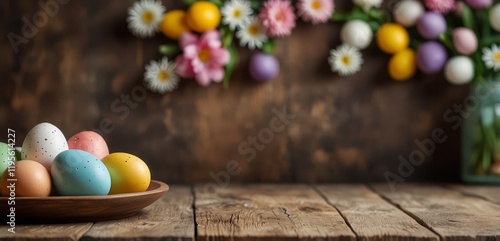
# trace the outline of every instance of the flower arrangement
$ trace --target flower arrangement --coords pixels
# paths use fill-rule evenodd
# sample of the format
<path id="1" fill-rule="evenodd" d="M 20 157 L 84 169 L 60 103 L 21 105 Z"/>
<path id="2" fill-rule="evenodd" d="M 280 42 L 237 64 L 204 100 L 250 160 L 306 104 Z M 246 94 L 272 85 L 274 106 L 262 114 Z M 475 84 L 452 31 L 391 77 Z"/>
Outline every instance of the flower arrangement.
<path id="1" fill-rule="evenodd" d="M 387 11 L 381 9 L 384 0 L 353 0 L 354 6 L 349 12 L 334 11 L 334 0 L 183 0 L 188 6 L 187 10 L 172 10 L 165 13 L 165 8 L 158 0 L 139 0 L 129 10 L 128 25 L 133 34 L 142 38 L 148 38 L 159 32 L 178 43 L 161 45 L 158 51 L 165 56 L 158 62 L 153 60 L 146 66 L 145 81 L 152 91 L 163 93 L 174 90 L 181 78 L 193 78 L 202 86 L 207 86 L 214 82 L 223 82 L 223 87 L 228 87 L 231 74 L 238 61 L 237 45 L 256 51 L 249 62 L 249 71 L 252 77 L 258 81 L 265 82 L 274 79 L 279 73 L 279 63 L 273 55 L 275 40 L 291 35 L 298 20 L 315 25 L 335 21 L 345 22 L 340 33 L 341 45 L 331 50 L 328 60 L 332 71 L 342 76 L 354 74 L 361 70 L 363 63 L 362 51 L 374 42 L 382 52 L 392 55 L 387 66 L 388 76 L 397 81 L 409 80 L 419 71 L 426 75 L 443 72 L 446 79 L 453 84 L 479 83 L 500 78 L 500 0 L 408 0 L 390 1 Z M 477 159 L 483 164 L 485 157 L 498 153 L 500 167 L 500 150 L 495 143 L 487 143 L 479 147 L 485 150 Z M 481 164 L 479 169 L 485 172 L 485 165 Z"/>
<path id="2" fill-rule="evenodd" d="M 177 86 L 180 78 L 187 79 L 193 78 L 202 86 L 207 86 L 214 82 L 223 82 L 225 87 L 229 85 L 230 76 L 238 61 L 237 45 L 258 51 L 250 61 L 249 71 L 253 78 L 264 83 L 274 78 L 279 74 L 279 64 L 277 60 L 272 54 L 275 47 L 275 39 L 290 36 L 299 18 L 308 23 L 319 24 L 328 22 L 334 11 L 334 0 L 301 0 L 295 1 L 283 0 L 253 1 L 243 0 L 213 0 L 207 1 L 183 0 L 189 6 L 186 11 L 180 10 L 172 10 L 167 12 L 161 2 L 154 0 L 142 0 L 137 2 L 129 9 L 128 26 L 132 33 L 137 37 L 146 38 L 152 37 L 156 33 L 161 32 L 167 37 L 177 42 L 173 44 L 167 44 L 159 46 L 159 52 L 165 56 L 159 61 L 151 61 L 146 67 L 144 78 L 147 85 L 152 91 L 164 93 L 174 90 Z"/>
<path id="3" fill-rule="evenodd" d="M 393 55 L 388 64 L 388 74 L 395 80 L 408 80 L 419 70 L 425 74 L 433 74 L 444 70 L 445 77 L 452 84 L 462 84 L 494 78 L 500 69 L 500 50 L 497 44 L 500 40 L 500 5 L 492 0 L 467 0 L 463 2 L 452 0 L 409 0 L 395 1 L 391 13 L 380 10 L 383 0 L 353 0 L 355 6 L 348 12 L 334 12 L 334 0 L 269 0 L 265 1 L 247 0 L 209 0 L 205 1 L 183 0 L 190 7 L 186 10 L 172 10 L 165 13 L 166 9 L 161 3 L 155 0 L 142 0 L 135 3 L 129 10 L 128 24 L 132 33 L 139 37 L 148 38 L 161 31 L 166 37 L 178 41 L 178 44 L 168 44 L 160 46 L 160 53 L 166 56 L 159 62 L 152 61 L 146 66 L 145 81 L 152 90 L 161 93 L 174 90 L 181 78 L 194 78 L 201 86 L 207 86 L 213 82 L 224 82 L 224 87 L 228 86 L 231 73 L 238 61 L 236 45 L 259 51 L 250 62 L 250 73 L 257 81 L 267 81 L 275 78 L 279 71 L 279 65 L 272 55 L 276 39 L 290 36 L 298 19 L 311 24 L 321 24 L 330 21 L 346 21 L 339 36 L 344 44 L 332 50 L 328 59 L 332 71 L 342 76 L 354 74 L 360 70 L 363 63 L 361 51 L 369 46 L 374 38 L 378 47 L 385 53 Z"/>

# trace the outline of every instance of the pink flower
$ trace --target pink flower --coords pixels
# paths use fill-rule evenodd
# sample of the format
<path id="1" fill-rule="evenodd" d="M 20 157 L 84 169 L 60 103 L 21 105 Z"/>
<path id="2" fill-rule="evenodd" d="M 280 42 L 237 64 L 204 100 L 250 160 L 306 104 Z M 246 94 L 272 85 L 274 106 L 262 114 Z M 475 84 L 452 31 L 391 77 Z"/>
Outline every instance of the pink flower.
<path id="1" fill-rule="evenodd" d="M 200 37 L 190 32 L 183 34 L 179 42 L 180 46 L 183 50 L 183 54 L 178 56 L 176 59 L 176 71 L 178 75 L 184 78 L 195 78 L 198 83 L 203 86 L 208 86 L 212 81 L 217 82 L 221 82 L 225 74 L 223 68 L 230 61 L 230 55 L 228 51 L 222 47 L 219 31 L 214 30 L 203 33 Z"/>
<path id="2" fill-rule="evenodd" d="M 439 13 L 447 13 L 455 9 L 456 5 L 456 1 L 454 0 L 425 0 L 425 6 L 432 11 Z"/>
<path id="3" fill-rule="evenodd" d="M 306 22 L 310 22 L 314 24 L 324 23 L 328 21 L 332 14 L 334 10 L 334 5 L 333 0 L 299 0 L 297 3 L 298 15 Z"/>
<path id="4" fill-rule="evenodd" d="M 262 24 L 266 30 L 268 35 L 272 37 L 282 37 L 287 36 L 291 34 L 291 30 L 295 27 L 295 16 L 293 8 L 288 0 L 269 0 L 263 4 L 259 16 L 259 20 Z"/>

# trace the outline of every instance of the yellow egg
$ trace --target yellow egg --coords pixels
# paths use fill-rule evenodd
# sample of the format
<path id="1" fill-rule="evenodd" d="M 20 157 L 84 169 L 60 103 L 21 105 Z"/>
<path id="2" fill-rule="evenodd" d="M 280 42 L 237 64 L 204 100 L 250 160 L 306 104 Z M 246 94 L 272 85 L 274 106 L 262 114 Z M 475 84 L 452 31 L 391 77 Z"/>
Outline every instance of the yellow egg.
<path id="1" fill-rule="evenodd" d="M 393 54 L 403 50 L 407 48 L 409 44 L 410 40 L 409 35 L 406 29 L 402 26 L 398 24 L 392 23 L 386 23 L 381 26 L 377 32 L 376 40 L 378 45 L 380 49 L 386 53 Z"/>
<path id="2" fill-rule="evenodd" d="M 101 159 L 110 173 L 111 179 L 111 188 L 109 194 L 129 193 L 146 191 L 149 186 L 151 179 L 150 171 L 146 163 L 139 158 L 131 154 L 125 153 L 113 153 Z"/>
<path id="3" fill-rule="evenodd" d="M 160 25 L 160 28 L 163 34 L 168 37 L 175 40 L 178 40 L 183 33 L 190 31 L 190 30 L 186 23 L 185 18 L 186 12 L 181 10 L 174 10 L 165 14 L 162 21 Z"/>
<path id="4" fill-rule="evenodd" d="M 189 27 L 194 31 L 201 33 L 215 29 L 218 27 L 221 20 L 221 14 L 218 7 L 214 4 L 210 2 L 206 1 L 197 1 L 191 5 L 187 11 L 186 22 Z"/>
<path id="5" fill-rule="evenodd" d="M 406 49 L 402 51 L 393 55 L 389 62 L 388 67 L 388 71 L 391 78 L 398 81 L 402 81 L 407 80 L 412 77 L 413 77 L 416 72 L 417 68 L 416 59 L 416 54 L 414 50 L 410 49 Z"/>

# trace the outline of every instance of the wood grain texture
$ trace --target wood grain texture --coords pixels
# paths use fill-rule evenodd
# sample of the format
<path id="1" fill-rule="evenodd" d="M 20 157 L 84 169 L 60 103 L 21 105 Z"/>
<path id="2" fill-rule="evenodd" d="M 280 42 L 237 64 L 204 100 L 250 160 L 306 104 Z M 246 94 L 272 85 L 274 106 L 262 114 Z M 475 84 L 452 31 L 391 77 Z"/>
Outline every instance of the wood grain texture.
<path id="1" fill-rule="evenodd" d="M 332 207 L 310 186 L 302 185 L 250 185 L 236 186 L 206 191 L 204 186 L 200 185 L 195 188 L 196 219 L 198 240 L 336 240 L 355 240 L 355 236 L 337 211 Z"/>
<path id="2" fill-rule="evenodd" d="M 329 203 L 336 207 L 349 224 L 352 229 L 355 233 L 358 241 L 380 241 L 384 240 L 415 241 L 435 241 L 439 240 L 439 236 L 423 226 L 399 209 L 387 202 L 363 185 L 342 185 L 318 185 L 317 188 L 325 197 Z"/>
<path id="3" fill-rule="evenodd" d="M 384 181 L 384 171 L 397 172 L 399 155 L 407 156 L 417 147 L 414 143 L 415 139 L 429 138 L 434 128 L 443 128 L 450 139 L 437 146 L 429 161 L 420 167 L 409 179 L 458 181 L 460 167 L 452 160 L 458 160 L 459 132 L 450 128 L 454 123 L 443 121 L 443 113 L 455 103 L 461 104 L 469 91 L 466 86 L 450 87 L 441 75 L 430 76 L 418 75 L 413 80 L 403 83 L 395 83 L 389 79 L 386 68 L 389 57 L 378 50 L 374 43 L 363 53 L 364 64 L 361 72 L 349 77 L 341 77 L 330 72 L 327 60 L 330 50 L 340 44 L 339 32 L 342 24 L 334 23 L 312 25 L 299 22 L 292 35 L 277 41 L 278 48 L 275 54 L 280 62 L 281 72 L 277 79 L 265 84 L 251 80 L 247 68 L 250 51 L 240 48 L 240 62 L 232 78 L 230 88 L 226 90 L 218 83 L 204 89 L 191 80 L 183 80 L 175 92 L 163 95 L 143 91 L 143 75 L 145 63 L 162 58 L 157 50 L 159 45 L 171 42 L 160 34 L 153 38 L 142 40 L 133 36 L 126 27 L 127 10 L 135 0 L 90 1 L 70 1 L 58 9 L 29 41 L 19 46 L 19 52 L 15 53 L 6 35 L 11 32 L 22 36 L 23 17 L 30 19 L 43 8 L 29 0 L 0 0 L 0 36 L 1 67 L 0 110 L 0 130 L 11 128 L 16 130 L 19 147 L 26 133 L 36 124 L 47 120 L 59 127 L 67 137 L 84 130 L 102 130 L 112 152 L 128 152 L 143 158 L 151 167 L 153 178 L 169 183 L 189 183 L 213 181 L 211 174 L 224 170 L 228 161 L 235 160 L 240 163 L 242 173 L 230 177 L 233 182 L 349 182 Z M 248 154 L 243 155 L 238 150 L 239 145 L 258 135 L 269 123 L 274 116 L 273 109 L 286 107 L 297 116 L 282 132 L 275 133 L 271 141 L 258 149 L 252 161 L 246 161 Z M 179 1 L 162 0 L 168 10 L 187 7 Z M 336 1 L 336 9 L 340 11 L 351 8 L 349 1 Z M 112 124 L 109 133 L 100 126 L 104 121 Z M 0 141 L 6 141 L 6 135 L 0 135 Z"/>
<path id="4" fill-rule="evenodd" d="M 16 225 L 15 234 L 11 233 L 7 231 L 7 226 L 4 225 L 0 226 L 0 240 L 9 241 L 53 241 L 69 241 L 80 240 L 84 233 L 88 231 L 92 227 L 93 223 L 79 223 L 77 224 L 56 224 L 50 225 L 46 224 L 34 225 Z"/>
<path id="5" fill-rule="evenodd" d="M 387 186 L 382 184 L 373 186 L 374 189 L 390 201 L 434 231 L 445 241 L 450 240 L 456 241 L 475 240 L 500 240 L 500 205 L 478 198 L 466 196 L 457 191 L 437 186 L 425 185 L 401 185 L 392 193 Z"/>
<path id="6" fill-rule="evenodd" d="M 450 185 L 446 186 L 459 191 L 466 195 L 474 196 L 485 199 L 486 200 L 500 204 L 500 187 L 498 186 L 491 186 L 469 185 Z"/>
<path id="7" fill-rule="evenodd" d="M 193 196 L 190 188 L 183 186 L 173 186 L 169 192 L 164 197 L 145 209 L 136 216 L 124 219 L 114 221 L 98 222 L 86 233 L 82 240 L 108 240 L 113 241 L 124 240 L 148 240 L 152 241 L 159 240 L 174 240 L 185 241 L 194 240 L 195 231 L 194 222 L 194 215 L 192 207 L 193 203 Z"/>

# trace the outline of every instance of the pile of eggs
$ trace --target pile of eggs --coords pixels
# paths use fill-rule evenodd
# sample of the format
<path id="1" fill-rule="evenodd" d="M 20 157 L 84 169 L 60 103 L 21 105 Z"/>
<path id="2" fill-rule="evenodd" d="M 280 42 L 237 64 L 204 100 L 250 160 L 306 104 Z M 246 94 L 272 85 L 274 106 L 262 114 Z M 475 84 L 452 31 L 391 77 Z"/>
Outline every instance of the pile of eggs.
<path id="1" fill-rule="evenodd" d="M 57 195 L 66 196 L 89 196 L 141 192 L 146 191 L 149 186 L 151 179 L 149 168 L 144 161 L 134 155 L 126 153 L 110 153 L 106 142 L 98 133 L 90 131 L 84 131 L 76 134 L 67 140 L 61 131 L 55 126 L 49 123 L 40 123 L 29 131 L 23 143 L 22 148 L 16 148 L 16 160 L 14 168 L 9 166 L 9 160 L 15 159 L 8 155 L 11 150 L 7 144 L 0 142 L 0 154 L 1 192 L 3 196 L 8 196 L 10 191 L 7 187 L 15 179 L 15 192 L 17 197 L 44 197 Z"/>

